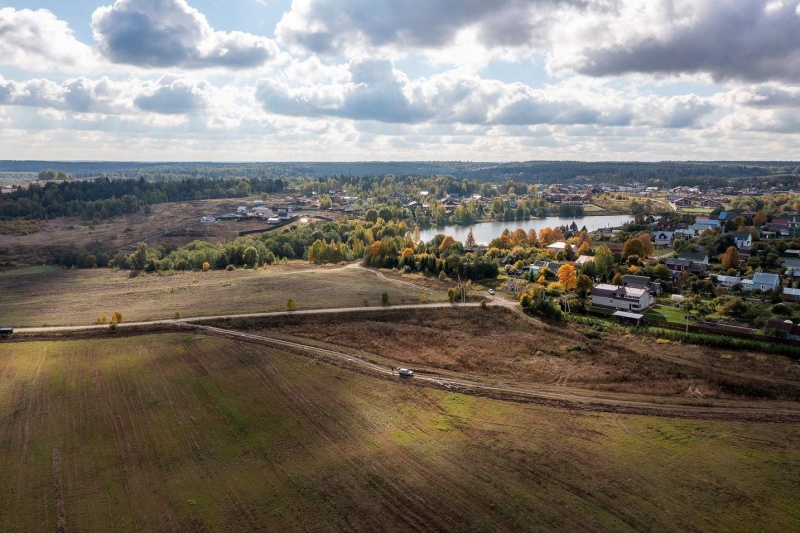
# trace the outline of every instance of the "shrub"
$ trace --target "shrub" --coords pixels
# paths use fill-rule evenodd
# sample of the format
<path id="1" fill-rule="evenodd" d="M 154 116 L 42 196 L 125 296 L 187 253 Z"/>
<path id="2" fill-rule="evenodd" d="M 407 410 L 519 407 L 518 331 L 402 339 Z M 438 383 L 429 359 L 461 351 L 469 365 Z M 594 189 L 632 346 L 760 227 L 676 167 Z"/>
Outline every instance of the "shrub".
<path id="1" fill-rule="evenodd" d="M 482 299 L 479 304 L 480 308 L 484 309 L 487 307 L 487 303 L 485 299 Z"/>
<path id="2" fill-rule="evenodd" d="M 226 271 L 235 271 L 236 269 L 236 267 L 232 264 L 228 264 L 226 267 Z"/>
<path id="3" fill-rule="evenodd" d="M 420 303 L 424 304 L 428 302 L 428 298 L 426 293 L 422 293 L 420 297 Z"/>
<path id="4" fill-rule="evenodd" d="M 295 309 L 296 309 L 296 303 L 294 299 L 290 298 L 287 301 L 287 306 L 286 304 L 287 310 L 291 311 Z"/>
<path id="5" fill-rule="evenodd" d="M 123 316 L 121 312 L 116 311 L 112 314 L 111 321 L 112 324 L 117 324 L 122 322 L 123 320 Z"/>
<path id="6" fill-rule="evenodd" d="M 390 301 L 389 300 L 389 296 L 388 292 L 384 291 L 381 295 L 381 301 L 382 305 L 389 305 Z"/>

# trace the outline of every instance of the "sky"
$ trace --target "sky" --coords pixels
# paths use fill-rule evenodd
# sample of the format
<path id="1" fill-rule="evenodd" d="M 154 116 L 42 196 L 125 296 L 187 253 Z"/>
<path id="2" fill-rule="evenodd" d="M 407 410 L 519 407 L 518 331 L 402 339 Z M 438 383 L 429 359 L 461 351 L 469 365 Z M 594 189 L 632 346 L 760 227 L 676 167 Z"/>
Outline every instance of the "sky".
<path id="1" fill-rule="evenodd" d="M 797 160 L 800 156 L 800 0 L 284 0 L 0 0 L 0 159 L 168 161 L 286 161 L 435 160 L 488 161 L 554 160 Z"/>

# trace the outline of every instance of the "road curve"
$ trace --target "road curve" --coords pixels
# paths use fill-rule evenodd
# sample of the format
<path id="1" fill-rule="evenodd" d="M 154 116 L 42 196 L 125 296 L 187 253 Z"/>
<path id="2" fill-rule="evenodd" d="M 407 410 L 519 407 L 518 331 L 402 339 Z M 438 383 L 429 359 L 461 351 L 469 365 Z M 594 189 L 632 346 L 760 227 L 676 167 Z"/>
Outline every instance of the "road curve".
<path id="1" fill-rule="evenodd" d="M 588 410 L 689 418 L 791 422 L 800 422 L 800 408 L 766 407 L 715 406 L 664 403 L 610 398 L 588 395 L 593 391 L 580 391 L 585 393 L 549 390 L 546 386 L 532 384 L 524 386 L 485 382 L 472 378 L 454 378 L 416 372 L 413 380 L 417 384 L 460 392 L 491 396 L 518 401 L 527 401 Z M 391 368 L 339 351 L 271 337 L 198 324 L 191 324 L 196 328 L 213 335 L 278 346 L 319 355 L 348 363 L 367 373 L 385 376 L 397 376 Z"/>

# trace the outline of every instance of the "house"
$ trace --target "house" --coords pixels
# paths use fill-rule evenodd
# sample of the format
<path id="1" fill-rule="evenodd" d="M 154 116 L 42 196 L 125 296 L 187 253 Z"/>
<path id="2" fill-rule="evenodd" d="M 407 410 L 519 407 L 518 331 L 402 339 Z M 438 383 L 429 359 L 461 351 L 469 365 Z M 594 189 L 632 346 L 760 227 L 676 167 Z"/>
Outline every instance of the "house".
<path id="1" fill-rule="evenodd" d="M 216 217 L 216 220 L 238 220 L 242 218 L 242 215 L 237 213 L 229 213 L 221 215 L 220 215 Z"/>
<path id="2" fill-rule="evenodd" d="M 717 278 L 717 285 L 724 288 L 730 288 L 737 284 L 741 284 L 741 278 L 737 276 L 733 276 L 719 275 Z"/>
<path id="3" fill-rule="evenodd" d="M 272 224 L 279 224 L 281 223 L 281 219 L 278 217 L 270 217 L 267 219 L 267 223 Z"/>
<path id="4" fill-rule="evenodd" d="M 693 204 L 691 200 L 686 198 L 677 198 L 673 201 L 673 205 L 677 208 L 684 207 L 691 207 Z"/>
<path id="5" fill-rule="evenodd" d="M 272 209 L 267 207 L 254 207 L 253 212 L 258 216 L 264 218 L 269 218 L 275 215 Z"/>
<path id="6" fill-rule="evenodd" d="M 645 289 L 606 284 L 600 284 L 593 288 L 591 295 L 591 301 L 593 306 L 631 312 L 635 312 L 647 310 L 653 305 L 654 301 L 652 295 Z"/>
<path id="7" fill-rule="evenodd" d="M 759 272 L 754 274 L 752 280 L 742 280 L 743 290 L 754 290 L 758 289 L 762 291 L 768 291 L 774 289 L 780 285 L 780 277 L 776 274 Z M 750 281 L 750 284 L 745 282 Z"/>
<path id="8" fill-rule="evenodd" d="M 737 217 L 741 216 L 740 213 L 733 211 L 723 211 L 718 215 L 718 220 L 725 222 L 734 221 Z"/>
<path id="9" fill-rule="evenodd" d="M 707 266 L 709 262 L 709 258 L 707 252 L 691 252 L 685 251 L 679 253 L 678 257 L 681 259 L 687 259 L 695 263 L 701 263 Z"/>
<path id="10" fill-rule="evenodd" d="M 589 263 L 594 261 L 595 257 L 586 255 L 582 255 L 575 261 L 575 265 L 578 267 L 582 267 Z"/>
<path id="11" fill-rule="evenodd" d="M 749 250 L 751 246 L 752 242 L 752 233 L 745 231 L 737 231 L 733 233 L 735 240 L 735 244 L 738 249 L 742 249 Z"/>
<path id="12" fill-rule="evenodd" d="M 785 276 L 790 277 L 797 277 L 800 273 L 800 259 L 794 259 L 788 258 L 784 260 Z"/>
<path id="13" fill-rule="evenodd" d="M 563 241 L 559 241 L 551 244 L 545 248 L 548 250 L 552 250 L 556 252 L 556 253 L 566 251 L 567 246 L 571 246 L 573 253 L 575 253 L 578 248 L 574 245 L 569 245 Z"/>
<path id="14" fill-rule="evenodd" d="M 247 211 L 247 207 L 245 206 L 240 206 L 238 207 L 237 208 L 237 212 L 238 214 L 242 214 L 246 212 Z"/>
<path id="15" fill-rule="evenodd" d="M 290 217 L 290 210 L 288 209 L 278 209 L 278 215 L 277 215 L 280 220 L 288 220 Z"/>
<path id="16" fill-rule="evenodd" d="M 655 246 L 672 246 L 672 243 L 675 237 L 675 233 L 672 231 L 662 231 L 655 234 Z"/>
<path id="17" fill-rule="evenodd" d="M 665 262 L 666 266 L 672 273 L 673 278 L 677 278 L 682 271 L 688 271 L 692 274 L 698 274 L 704 272 L 708 266 L 701 262 L 696 262 L 689 259 L 673 258 L 668 258 Z"/>
<path id="18" fill-rule="evenodd" d="M 649 293 L 654 296 L 661 294 L 662 290 L 661 282 L 653 281 L 648 276 L 626 275 L 622 276 L 622 282 L 623 286 L 648 290 Z"/>
<path id="19" fill-rule="evenodd" d="M 556 275 L 560 267 L 563 266 L 563 263 L 547 261 L 537 261 L 528 267 L 530 271 L 533 275 L 538 276 L 543 268 L 547 268 L 547 269 L 551 274 Z"/>
<path id="20" fill-rule="evenodd" d="M 789 302 L 795 302 L 800 301 L 800 288 L 784 288 L 782 293 L 782 297 L 784 301 Z"/>
<path id="21" fill-rule="evenodd" d="M 216 222 L 216 218 L 212 216 L 205 216 L 201 217 L 200 222 L 202 224 L 212 224 Z"/>

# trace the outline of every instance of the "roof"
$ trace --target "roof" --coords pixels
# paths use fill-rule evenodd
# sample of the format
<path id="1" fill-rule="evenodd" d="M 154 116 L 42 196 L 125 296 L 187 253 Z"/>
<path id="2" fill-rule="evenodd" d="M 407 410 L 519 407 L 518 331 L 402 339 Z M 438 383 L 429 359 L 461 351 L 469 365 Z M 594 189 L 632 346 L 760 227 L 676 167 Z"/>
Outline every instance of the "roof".
<path id="1" fill-rule="evenodd" d="M 706 252 L 679 252 L 679 259 L 684 259 L 694 261 L 702 262 L 707 260 L 708 256 Z"/>
<path id="2" fill-rule="evenodd" d="M 669 258 L 665 261 L 667 265 L 687 266 L 687 267 L 691 265 L 692 261 L 688 259 L 676 258 Z"/>
<path id="3" fill-rule="evenodd" d="M 765 273 L 762 272 L 753 274 L 753 282 L 755 283 L 775 285 L 779 283 L 780 279 L 777 274 Z"/>
<path id="4" fill-rule="evenodd" d="M 644 315 L 635 313 L 620 311 L 615 311 L 612 316 L 615 317 L 620 317 L 633 319 L 638 320 L 642 319 Z"/>
<path id="5" fill-rule="evenodd" d="M 752 237 L 751 233 L 746 231 L 735 231 L 737 232 L 733 232 L 734 238 L 737 240 L 746 240 Z"/>
<path id="6" fill-rule="evenodd" d="M 786 295 L 800 296 L 800 288 L 784 288 L 783 290 L 783 294 Z"/>
<path id="7" fill-rule="evenodd" d="M 594 256 L 582 255 L 575 261 L 576 264 L 581 265 L 582 265 L 589 262 L 593 262 L 596 258 Z"/>
<path id="8" fill-rule="evenodd" d="M 784 262 L 784 267 L 800 268 L 800 259 L 791 258 L 787 258 Z"/>
<path id="9" fill-rule="evenodd" d="M 630 274 L 622 276 L 623 285 L 631 285 L 639 287 L 646 287 L 650 281 L 649 277 L 645 276 L 631 275 Z"/>
<path id="10" fill-rule="evenodd" d="M 736 276 L 732 276 L 721 275 L 717 276 L 718 283 L 719 282 L 732 283 L 738 283 L 741 281 L 740 277 Z"/>

